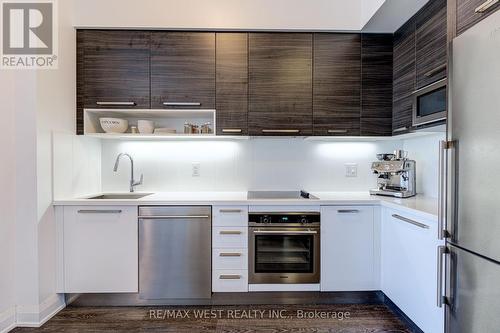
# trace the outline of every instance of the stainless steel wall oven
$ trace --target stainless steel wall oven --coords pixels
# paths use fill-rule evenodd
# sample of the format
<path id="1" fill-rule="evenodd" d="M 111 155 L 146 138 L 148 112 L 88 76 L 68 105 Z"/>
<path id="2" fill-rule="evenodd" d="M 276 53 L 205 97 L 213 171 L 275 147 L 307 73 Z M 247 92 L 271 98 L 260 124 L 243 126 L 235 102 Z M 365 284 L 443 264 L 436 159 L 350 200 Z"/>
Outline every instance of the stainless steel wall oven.
<path id="1" fill-rule="evenodd" d="M 272 284 L 276 283 L 283 284 L 308 284 L 319 283 L 320 279 L 320 212 L 310 212 L 304 213 L 298 212 L 290 213 L 249 213 L 249 284 Z"/>

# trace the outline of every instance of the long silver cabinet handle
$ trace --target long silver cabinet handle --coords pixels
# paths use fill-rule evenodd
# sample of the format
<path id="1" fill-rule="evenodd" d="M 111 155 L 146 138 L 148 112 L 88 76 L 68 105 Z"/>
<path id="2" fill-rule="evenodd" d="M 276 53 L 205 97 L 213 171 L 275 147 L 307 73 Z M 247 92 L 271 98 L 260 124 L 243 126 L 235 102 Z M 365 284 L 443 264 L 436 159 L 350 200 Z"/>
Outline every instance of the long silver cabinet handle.
<path id="1" fill-rule="evenodd" d="M 262 133 L 271 133 L 292 134 L 300 133 L 300 130 L 294 129 L 262 129 Z"/>
<path id="2" fill-rule="evenodd" d="M 224 235 L 240 235 L 243 233 L 240 231 L 234 230 L 231 230 L 227 231 L 220 231 L 219 234 Z"/>
<path id="3" fill-rule="evenodd" d="M 499 2 L 499 0 L 488 0 L 486 1 L 475 9 L 475 13 L 483 13 L 485 12 Z"/>
<path id="4" fill-rule="evenodd" d="M 197 102 L 163 102 L 162 104 L 165 106 L 201 106 L 201 103 Z"/>
<path id="5" fill-rule="evenodd" d="M 331 129 L 327 131 L 330 134 L 339 134 L 346 133 L 349 131 L 345 129 L 339 129 L 335 130 Z"/>
<path id="6" fill-rule="evenodd" d="M 122 213 L 122 210 L 78 210 L 78 213 L 83 214 L 118 214 Z"/>
<path id="7" fill-rule="evenodd" d="M 242 213 L 242 210 L 240 209 L 220 209 L 219 212 L 222 213 Z"/>
<path id="8" fill-rule="evenodd" d="M 224 128 L 223 130 L 222 128 L 222 133 L 242 133 L 242 129 L 238 128 Z"/>
<path id="9" fill-rule="evenodd" d="M 338 210 L 336 211 L 340 214 L 353 214 L 361 212 L 358 210 L 352 209 L 354 210 Z"/>
<path id="10" fill-rule="evenodd" d="M 97 100 L 96 105 L 103 106 L 134 106 L 137 104 L 134 102 L 112 102 L 102 101 L 98 101 Z"/>
<path id="11" fill-rule="evenodd" d="M 189 219 L 193 218 L 200 219 L 207 219 L 211 217 L 208 215 L 166 215 L 164 216 L 140 216 L 137 218 L 142 219 L 149 219 L 153 220 L 162 219 Z"/>
<path id="12" fill-rule="evenodd" d="M 436 298 L 437 303 L 437 307 L 442 307 L 444 302 L 443 301 L 444 296 L 443 295 L 443 283 L 442 285 L 443 277 L 443 256 L 448 253 L 448 250 L 446 246 L 439 246 L 437 252 L 437 300 Z"/>
<path id="13" fill-rule="evenodd" d="M 428 229 L 431 228 L 427 225 L 413 220 L 399 215 L 397 214 L 393 214 L 392 217 L 402 221 L 416 226 L 424 229 Z"/>
<path id="14" fill-rule="evenodd" d="M 220 253 L 219 256 L 222 257 L 241 257 L 242 255 L 242 253 Z"/>
<path id="15" fill-rule="evenodd" d="M 219 279 L 224 280 L 237 280 L 241 279 L 241 275 L 237 275 L 227 274 L 225 275 L 221 275 L 220 274 Z"/>
<path id="16" fill-rule="evenodd" d="M 310 230 L 308 231 L 290 231 L 282 230 L 284 231 L 275 230 L 265 231 L 261 230 L 257 230 L 252 232 L 255 234 L 280 234 L 287 235 L 289 234 L 293 235 L 298 234 L 296 235 L 305 234 L 316 234 L 319 232 Z"/>
<path id="17" fill-rule="evenodd" d="M 425 77 L 431 77 L 438 73 L 443 71 L 446 67 L 447 65 L 445 64 L 443 64 L 429 71 L 424 74 Z"/>

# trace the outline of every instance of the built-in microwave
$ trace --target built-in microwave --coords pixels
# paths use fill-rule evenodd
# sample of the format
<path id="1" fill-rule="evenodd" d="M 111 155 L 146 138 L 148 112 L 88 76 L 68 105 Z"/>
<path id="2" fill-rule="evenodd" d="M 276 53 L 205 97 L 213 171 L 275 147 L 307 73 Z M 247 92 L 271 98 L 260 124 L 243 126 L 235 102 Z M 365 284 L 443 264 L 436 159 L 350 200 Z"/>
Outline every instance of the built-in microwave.
<path id="1" fill-rule="evenodd" d="M 413 127 L 416 127 L 441 121 L 446 119 L 447 113 L 447 79 L 443 79 L 414 92 L 413 113 Z"/>

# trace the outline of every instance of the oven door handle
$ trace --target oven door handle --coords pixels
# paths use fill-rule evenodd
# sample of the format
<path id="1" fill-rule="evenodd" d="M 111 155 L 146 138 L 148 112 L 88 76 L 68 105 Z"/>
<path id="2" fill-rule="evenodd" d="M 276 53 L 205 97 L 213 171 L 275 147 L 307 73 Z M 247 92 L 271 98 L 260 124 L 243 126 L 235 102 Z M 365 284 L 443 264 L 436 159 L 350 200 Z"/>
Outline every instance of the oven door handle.
<path id="1" fill-rule="evenodd" d="M 256 230 L 252 232 L 255 234 L 276 234 L 291 235 L 310 234 L 316 234 L 319 232 L 312 230 L 297 231 L 277 230 L 264 231 L 262 230 Z"/>

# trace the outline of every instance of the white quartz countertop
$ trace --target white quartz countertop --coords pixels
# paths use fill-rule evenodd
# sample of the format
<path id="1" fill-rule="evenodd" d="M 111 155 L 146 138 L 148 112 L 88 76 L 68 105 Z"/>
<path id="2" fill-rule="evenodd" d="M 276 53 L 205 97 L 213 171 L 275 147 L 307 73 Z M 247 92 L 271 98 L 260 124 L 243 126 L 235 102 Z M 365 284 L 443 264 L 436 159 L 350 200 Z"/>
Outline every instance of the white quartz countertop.
<path id="1" fill-rule="evenodd" d="M 247 199 L 247 192 L 160 192 L 149 195 L 139 199 L 85 199 L 104 193 L 100 193 L 93 195 L 89 195 L 78 198 L 58 199 L 53 202 L 54 206 L 75 205 L 93 205 L 97 206 L 116 205 L 228 205 L 245 205 L 262 206 L 269 205 L 273 206 L 292 205 L 317 205 L 382 205 L 390 208 L 406 210 L 423 216 L 428 219 L 437 220 L 438 210 L 438 199 L 427 197 L 420 195 L 411 198 L 403 199 L 379 196 L 373 196 L 366 192 L 316 192 L 309 192 L 320 200 L 294 199 L 281 199 L 263 200 Z"/>

